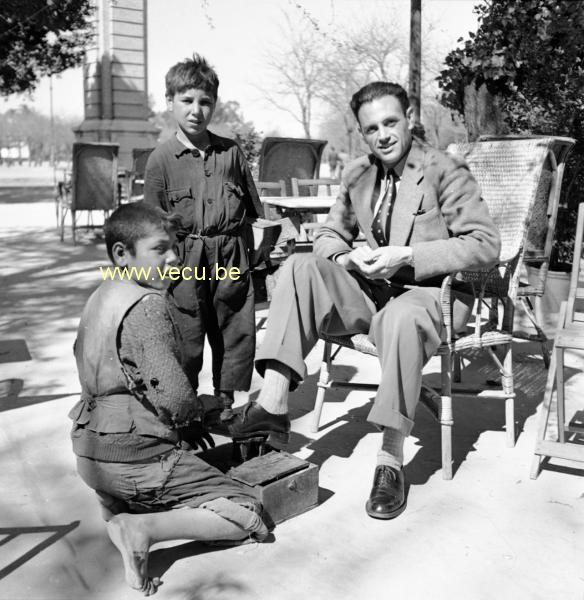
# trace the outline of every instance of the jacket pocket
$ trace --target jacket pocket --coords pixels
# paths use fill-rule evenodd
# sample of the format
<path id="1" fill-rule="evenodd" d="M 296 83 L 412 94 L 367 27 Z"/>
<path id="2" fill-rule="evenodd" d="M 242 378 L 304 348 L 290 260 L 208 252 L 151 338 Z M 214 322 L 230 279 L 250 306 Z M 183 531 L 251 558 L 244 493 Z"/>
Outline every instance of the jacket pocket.
<path id="1" fill-rule="evenodd" d="M 195 202 L 190 187 L 173 190 L 167 190 L 166 195 L 169 213 L 170 212 L 180 217 L 182 228 L 191 229 L 194 223 L 194 216 Z"/>
<path id="2" fill-rule="evenodd" d="M 410 240 L 410 244 L 428 241 L 432 241 L 442 239 L 447 239 L 449 236 L 445 221 L 439 207 L 434 207 L 426 212 L 415 217 L 412 230 L 412 235 Z"/>

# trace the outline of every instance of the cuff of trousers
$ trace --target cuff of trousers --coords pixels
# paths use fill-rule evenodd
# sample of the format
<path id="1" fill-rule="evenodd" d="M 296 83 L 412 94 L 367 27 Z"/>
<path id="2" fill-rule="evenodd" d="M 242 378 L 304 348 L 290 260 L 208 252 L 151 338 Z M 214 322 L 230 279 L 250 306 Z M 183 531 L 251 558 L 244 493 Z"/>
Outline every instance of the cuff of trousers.
<path id="1" fill-rule="evenodd" d="M 285 347 L 281 347 L 276 351 L 272 352 L 269 348 L 263 352 L 261 346 L 256 355 L 255 366 L 258 372 L 263 379 L 267 361 L 274 360 L 283 364 L 291 370 L 290 391 L 294 391 L 306 376 L 306 366 L 303 360 L 297 356 L 292 352 L 287 351 Z"/>
<path id="2" fill-rule="evenodd" d="M 375 406 L 375 403 L 367 418 L 368 421 L 379 427 L 387 427 L 395 429 L 401 432 L 404 437 L 409 436 L 414 425 L 414 421 L 404 416 L 397 411 L 387 410 L 387 408 L 382 409 Z"/>

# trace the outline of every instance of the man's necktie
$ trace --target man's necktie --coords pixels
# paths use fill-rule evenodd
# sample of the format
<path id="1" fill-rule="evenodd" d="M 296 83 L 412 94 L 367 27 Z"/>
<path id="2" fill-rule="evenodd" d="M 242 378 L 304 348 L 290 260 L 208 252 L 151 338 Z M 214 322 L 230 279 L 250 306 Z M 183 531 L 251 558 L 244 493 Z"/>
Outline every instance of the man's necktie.
<path id="1" fill-rule="evenodd" d="M 377 212 L 372 223 L 372 233 L 379 246 L 386 246 L 388 242 L 391 212 L 392 205 L 396 194 L 396 187 L 395 176 L 393 172 L 389 172 L 385 181 L 385 186 L 382 199 Z"/>

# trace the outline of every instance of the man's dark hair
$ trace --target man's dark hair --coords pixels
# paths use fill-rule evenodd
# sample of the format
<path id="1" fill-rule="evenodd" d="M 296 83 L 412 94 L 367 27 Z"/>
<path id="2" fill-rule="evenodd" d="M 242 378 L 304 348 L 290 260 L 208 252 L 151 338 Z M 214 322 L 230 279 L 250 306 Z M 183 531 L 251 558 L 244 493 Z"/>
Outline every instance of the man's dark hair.
<path id="1" fill-rule="evenodd" d="M 191 59 L 187 59 L 172 66 L 167 73 L 165 78 L 166 90 L 166 96 L 172 98 L 177 93 L 181 93 L 191 88 L 200 89 L 213 95 L 216 101 L 218 92 L 219 82 L 217 74 L 214 70 L 203 57 L 195 53 Z"/>
<path id="2" fill-rule="evenodd" d="M 114 263 L 112 251 L 113 246 L 117 242 L 123 243 L 130 253 L 134 255 L 137 241 L 150 235 L 152 228 L 161 229 L 168 232 L 174 231 L 177 226 L 176 221 L 161 209 L 139 202 L 128 204 L 123 205 L 116 209 L 106 221 L 104 227 L 104 233 L 107 252 L 110 259 Z"/>
<path id="3" fill-rule="evenodd" d="M 368 84 L 356 92 L 352 97 L 350 104 L 351 109 L 358 122 L 358 114 L 359 110 L 363 104 L 368 103 L 385 96 L 394 96 L 400 103 L 405 115 L 410 105 L 407 93 L 403 87 L 395 83 L 380 81 L 376 81 Z"/>

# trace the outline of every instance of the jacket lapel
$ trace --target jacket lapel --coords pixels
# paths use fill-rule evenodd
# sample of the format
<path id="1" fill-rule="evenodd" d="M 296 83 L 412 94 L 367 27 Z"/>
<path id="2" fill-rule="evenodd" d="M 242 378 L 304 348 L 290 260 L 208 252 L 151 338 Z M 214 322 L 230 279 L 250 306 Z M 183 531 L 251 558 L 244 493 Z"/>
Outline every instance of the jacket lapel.
<path id="1" fill-rule="evenodd" d="M 409 239 L 415 216 L 421 204 L 423 197 L 422 187 L 419 185 L 423 178 L 423 168 L 424 152 L 423 147 L 414 141 L 408 156 L 393 206 L 390 227 L 389 244 L 393 246 L 404 246 Z"/>
<path id="2" fill-rule="evenodd" d="M 372 198 L 374 191 L 378 170 L 377 164 L 372 157 L 370 159 L 371 163 L 369 168 L 367 168 L 350 189 L 350 193 L 357 220 L 370 245 L 373 240 L 375 245 L 371 247 L 377 247 L 371 234 L 371 228 L 373 220 L 372 205 Z"/>

